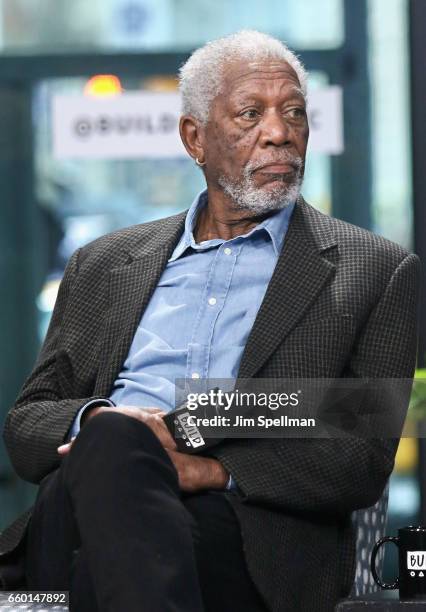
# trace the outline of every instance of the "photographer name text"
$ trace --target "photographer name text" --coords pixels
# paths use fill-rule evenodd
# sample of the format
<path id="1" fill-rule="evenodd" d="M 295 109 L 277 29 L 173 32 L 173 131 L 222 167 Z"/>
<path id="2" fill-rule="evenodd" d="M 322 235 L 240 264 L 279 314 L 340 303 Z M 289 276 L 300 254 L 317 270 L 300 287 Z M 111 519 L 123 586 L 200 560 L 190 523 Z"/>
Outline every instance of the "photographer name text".
<path id="1" fill-rule="evenodd" d="M 186 425 L 190 427 L 228 427 L 261 428 L 268 429 L 274 427 L 316 427 L 316 420 L 313 418 L 307 418 L 289 417 L 285 414 L 274 418 L 261 415 L 254 417 L 245 417 L 237 414 L 234 419 L 220 415 L 215 415 L 211 417 L 197 417 L 194 415 L 188 415 L 186 419 Z"/>

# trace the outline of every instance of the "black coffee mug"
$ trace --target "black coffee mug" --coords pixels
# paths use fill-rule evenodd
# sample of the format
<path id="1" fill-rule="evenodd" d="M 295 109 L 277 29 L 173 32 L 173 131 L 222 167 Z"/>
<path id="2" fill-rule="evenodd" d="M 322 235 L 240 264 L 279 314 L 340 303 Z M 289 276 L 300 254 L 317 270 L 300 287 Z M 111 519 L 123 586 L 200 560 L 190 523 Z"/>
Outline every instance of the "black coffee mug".
<path id="1" fill-rule="evenodd" d="M 371 570 L 374 579 L 379 586 L 384 589 L 399 589 L 400 598 L 405 599 L 426 599 L 426 527 L 418 526 L 419 527 L 409 526 L 398 530 L 398 537 L 385 537 L 379 540 L 373 547 L 371 558 Z M 385 542 L 392 542 L 398 547 L 399 553 L 399 575 L 393 583 L 383 583 L 376 573 L 376 557 L 379 549 Z"/>

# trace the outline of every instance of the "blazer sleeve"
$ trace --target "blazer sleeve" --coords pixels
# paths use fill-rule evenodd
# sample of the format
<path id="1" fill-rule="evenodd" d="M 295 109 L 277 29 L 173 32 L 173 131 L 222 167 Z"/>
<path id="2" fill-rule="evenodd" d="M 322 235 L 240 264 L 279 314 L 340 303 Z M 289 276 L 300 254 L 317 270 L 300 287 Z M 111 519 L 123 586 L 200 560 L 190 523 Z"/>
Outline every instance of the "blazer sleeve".
<path id="1" fill-rule="evenodd" d="M 13 467 L 21 478 L 37 484 L 46 475 L 60 465 L 60 459 L 56 448 L 66 440 L 67 434 L 80 408 L 95 397 L 72 399 L 62 398 L 56 372 L 56 353 L 65 311 L 78 273 L 78 261 L 79 251 L 76 251 L 69 261 L 62 280 L 46 337 L 32 372 L 22 389 L 13 408 L 9 412 L 6 418 L 3 436 Z"/>
<path id="2" fill-rule="evenodd" d="M 263 505 L 288 512 L 313 516 L 324 515 L 343 515 L 356 509 L 371 506 L 379 499 L 393 468 L 398 439 L 359 438 L 344 439 L 283 439 L 227 440 L 209 453 L 218 459 L 232 475 L 239 488 L 241 499 L 244 503 Z M 399 264 L 361 331 L 349 359 L 346 377 L 407 379 L 402 400 L 407 408 L 415 365 L 417 337 L 417 307 L 419 283 L 419 258 L 409 253 Z"/>

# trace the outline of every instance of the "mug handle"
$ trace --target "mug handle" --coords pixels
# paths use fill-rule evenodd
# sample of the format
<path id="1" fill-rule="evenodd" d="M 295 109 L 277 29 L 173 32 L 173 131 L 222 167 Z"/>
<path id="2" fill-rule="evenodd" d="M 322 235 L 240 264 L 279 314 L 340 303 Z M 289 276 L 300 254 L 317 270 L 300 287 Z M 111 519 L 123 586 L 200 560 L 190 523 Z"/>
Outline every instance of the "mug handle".
<path id="1" fill-rule="evenodd" d="M 394 537 L 386 536 L 378 541 L 374 546 L 372 550 L 371 559 L 371 570 L 373 577 L 375 581 L 382 589 L 386 589 L 388 590 L 393 589 L 397 589 L 399 586 L 399 578 L 397 577 L 393 583 L 383 583 L 379 577 L 376 571 L 376 557 L 379 550 L 380 546 L 388 542 L 394 543 L 399 548 L 399 537 Z"/>

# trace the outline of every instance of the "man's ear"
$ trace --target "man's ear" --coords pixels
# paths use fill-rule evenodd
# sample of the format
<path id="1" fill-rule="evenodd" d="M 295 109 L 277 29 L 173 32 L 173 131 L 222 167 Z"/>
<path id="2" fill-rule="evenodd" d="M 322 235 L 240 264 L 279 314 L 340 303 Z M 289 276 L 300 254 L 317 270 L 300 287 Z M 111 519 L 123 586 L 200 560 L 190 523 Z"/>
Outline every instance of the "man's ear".
<path id="1" fill-rule="evenodd" d="M 184 115 L 180 118 L 179 127 L 180 137 L 187 151 L 192 158 L 202 164 L 205 162 L 203 143 L 203 129 L 199 121 L 190 115 Z"/>

